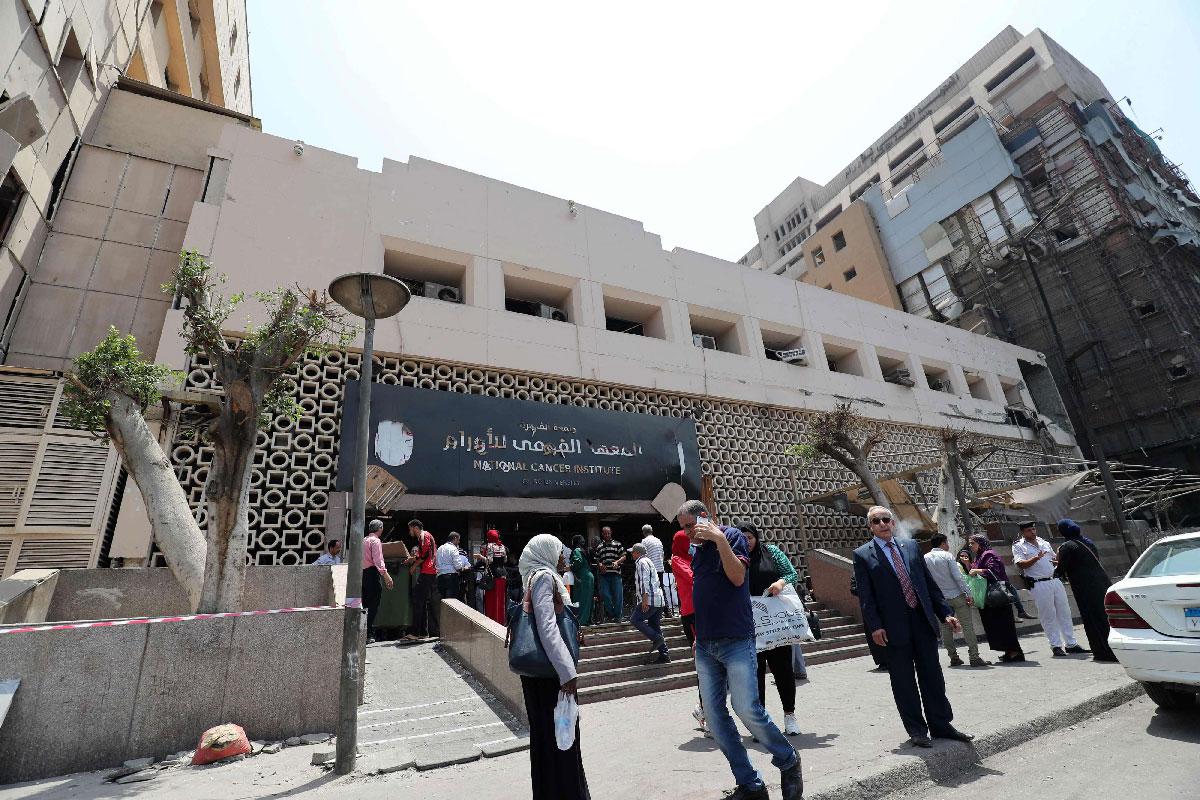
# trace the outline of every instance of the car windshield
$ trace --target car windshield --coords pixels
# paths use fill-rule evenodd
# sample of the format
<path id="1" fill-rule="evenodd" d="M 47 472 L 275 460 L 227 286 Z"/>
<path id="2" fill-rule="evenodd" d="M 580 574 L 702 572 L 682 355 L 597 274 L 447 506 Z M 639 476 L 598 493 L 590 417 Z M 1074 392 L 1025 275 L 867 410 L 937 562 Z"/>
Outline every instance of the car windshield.
<path id="1" fill-rule="evenodd" d="M 1131 572 L 1129 577 L 1157 577 L 1200 574 L 1200 538 L 1195 538 L 1168 542 L 1161 542 L 1152 546 Z"/>

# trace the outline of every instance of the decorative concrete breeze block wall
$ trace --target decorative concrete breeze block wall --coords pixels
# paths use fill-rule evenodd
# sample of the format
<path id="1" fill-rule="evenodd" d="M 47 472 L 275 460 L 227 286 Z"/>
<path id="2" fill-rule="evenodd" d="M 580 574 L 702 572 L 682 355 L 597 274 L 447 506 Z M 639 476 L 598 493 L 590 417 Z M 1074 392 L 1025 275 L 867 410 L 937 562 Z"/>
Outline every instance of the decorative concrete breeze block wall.
<path id="1" fill-rule="evenodd" d="M 376 355 L 374 380 L 379 383 L 646 414 L 695 418 L 703 472 L 712 475 L 719 519 L 752 521 L 794 559 L 802 558 L 799 520 L 789 471 L 797 462 L 782 451 L 801 439 L 811 412 L 512 371 Z M 248 558 L 255 564 L 301 564 L 313 561 L 322 551 L 327 508 L 337 464 L 342 402 L 346 380 L 358 378 L 361 353 L 334 351 L 321 356 L 306 356 L 291 369 L 292 392 L 302 411 L 299 420 L 279 418 L 259 434 L 250 500 Z M 887 441 L 876 449 L 871 461 L 878 471 L 891 471 L 937 460 L 936 455 L 912 452 L 941 446 L 938 430 L 877 421 L 888 433 Z M 203 488 L 212 454 L 193 431 L 182 427 L 175 435 L 170 456 L 199 521 L 204 525 Z M 809 546 L 838 550 L 856 546 L 865 538 L 861 518 L 812 505 L 802 509 Z M 856 482 L 852 474 L 831 460 L 821 460 L 800 470 L 797 490 L 811 495 Z M 1028 453 L 999 452 L 989 460 L 990 468 L 1039 463 L 1045 458 L 1032 442 L 997 438 L 996 442 Z M 211 365 L 200 357 L 192 362 L 187 374 L 188 389 L 218 389 Z M 934 471 L 922 476 L 923 486 L 934 491 L 938 483 Z M 1000 485 L 980 476 L 981 489 Z"/>

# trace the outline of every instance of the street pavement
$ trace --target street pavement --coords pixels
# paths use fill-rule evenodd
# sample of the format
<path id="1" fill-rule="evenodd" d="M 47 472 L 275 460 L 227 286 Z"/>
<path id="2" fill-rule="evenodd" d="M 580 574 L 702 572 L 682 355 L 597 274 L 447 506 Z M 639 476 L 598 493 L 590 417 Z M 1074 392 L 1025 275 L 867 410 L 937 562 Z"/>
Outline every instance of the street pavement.
<path id="1" fill-rule="evenodd" d="M 926 782 L 907 790 L 887 795 L 886 800 L 938 800 L 967 797 L 996 798 L 1052 797 L 1056 800 L 1103 800 L 1109 798 L 1152 798 L 1156 800 L 1180 800 L 1200 796 L 1200 712 L 1163 712 L 1144 696 L 1084 722 L 994 756 L 947 783 Z"/>
<path id="2" fill-rule="evenodd" d="M 1043 734 L 1068 740 L 1076 735 L 1069 727 L 1137 697 L 1139 689 L 1118 665 L 1096 663 L 1085 657 L 1053 658 L 1042 634 L 1023 637 L 1027 663 L 986 668 L 946 668 L 945 673 L 958 728 L 978 735 L 974 747 L 936 739 L 933 750 L 918 751 L 908 747 L 892 701 L 887 674 L 870 671 L 873 665 L 867 657 L 811 667 L 810 679 L 798 687 L 797 712 L 804 733 L 792 739 L 803 757 L 809 800 L 873 798 L 935 778 L 943 783 L 976 764 Z M 345 799 L 382 794 L 397 800 L 460 796 L 464 792 L 485 793 L 489 800 L 525 800 L 529 795 L 527 752 L 519 752 L 429 771 L 406 770 L 384 775 L 335 777 L 308 763 L 315 747 L 290 747 L 280 753 L 207 768 L 172 768 L 159 773 L 153 781 L 124 787 L 103 783 L 104 773 L 89 773 L 0 788 L 0 800 L 55 800 L 127 797 L 258 798 L 282 795 Z M 584 760 L 593 797 L 716 798 L 733 783 L 715 743 L 696 731 L 690 713 L 697 699 L 693 688 L 584 706 L 581 717 Z M 429 644 L 387 652 L 387 665 L 380 668 L 380 647 L 367 655 L 389 689 L 369 693 L 365 711 L 414 705 L 424 686 L 428 702 L 466 698 L 470 685 Z M 407 717 L 376 740 L 419 734 L 427 742 L 450 744 L 469 732 L 441 735 L 467 720 L 409 711 Z M 504 737 L 517 733 L 485 702 L 464 701 L 482 725 L 493 719 Z M 745 743 L 777 796 L 779 778 L 763 749 L 746 738 Z M 403 741 L 366 747 L 365 763 L 412 743 Z M 768 686 L 768 709 L 778 721 L 782 714 L 775 688 Z M 1127 766 L 1111 747 L 1106 768 L 1114 774 Z M 447 683 L 429 682 L 439 674 Z"/>

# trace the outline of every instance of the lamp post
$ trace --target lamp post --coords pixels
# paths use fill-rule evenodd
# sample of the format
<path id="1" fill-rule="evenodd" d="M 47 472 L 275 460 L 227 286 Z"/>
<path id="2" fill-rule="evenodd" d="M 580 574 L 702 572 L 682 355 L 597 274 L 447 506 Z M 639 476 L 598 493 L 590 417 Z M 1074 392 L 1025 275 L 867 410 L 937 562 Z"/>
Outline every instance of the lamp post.
<path id="1" fill-rule="evenodd" d="M 366 507 L 366 477 L 370 428 L 370 406 L 373 364 L 373 345 L 375 320 L 393 316 L 406 306 L 411 298 L 410 290 L 399 280 L 378 273 L 351 273 L 336 278 L 330 284 L 329 293 L 333 300 L 352 314 L 365 319 L 364 340 L 359 381 L 359 393 L 350 530 L 346 543 L 347 583 L 344 614 L 335 771 L 342 776 L 353 771 L 356 759 L 358 687 L 360 678 L 359 648 L 363 622 L 361 594 L 362 588 L 362 553 Z"/>

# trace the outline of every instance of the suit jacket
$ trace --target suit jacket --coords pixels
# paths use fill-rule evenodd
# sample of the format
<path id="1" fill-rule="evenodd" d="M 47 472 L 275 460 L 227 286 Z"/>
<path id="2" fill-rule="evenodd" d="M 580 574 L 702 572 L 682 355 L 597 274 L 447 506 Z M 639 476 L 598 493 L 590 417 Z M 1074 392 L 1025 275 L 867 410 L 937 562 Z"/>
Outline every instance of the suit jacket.
<path id="1" fill-rule="evenodd" d="M 909 617 L 900 582 L 887 556 L 872 539 L 854 551 L 853 559 L 856 588 L 864 621 L 868 630 L 873 631 L 883 628 L 887 633 L 889 640 L 899 644 L 910 640 Z M 936 583 L 929 573 L 917 543 L 910 539 L 894 539 L 908 571 L 919 605 L 936 638 L 940 632 L 940 621 L 953 613 Z"/>

